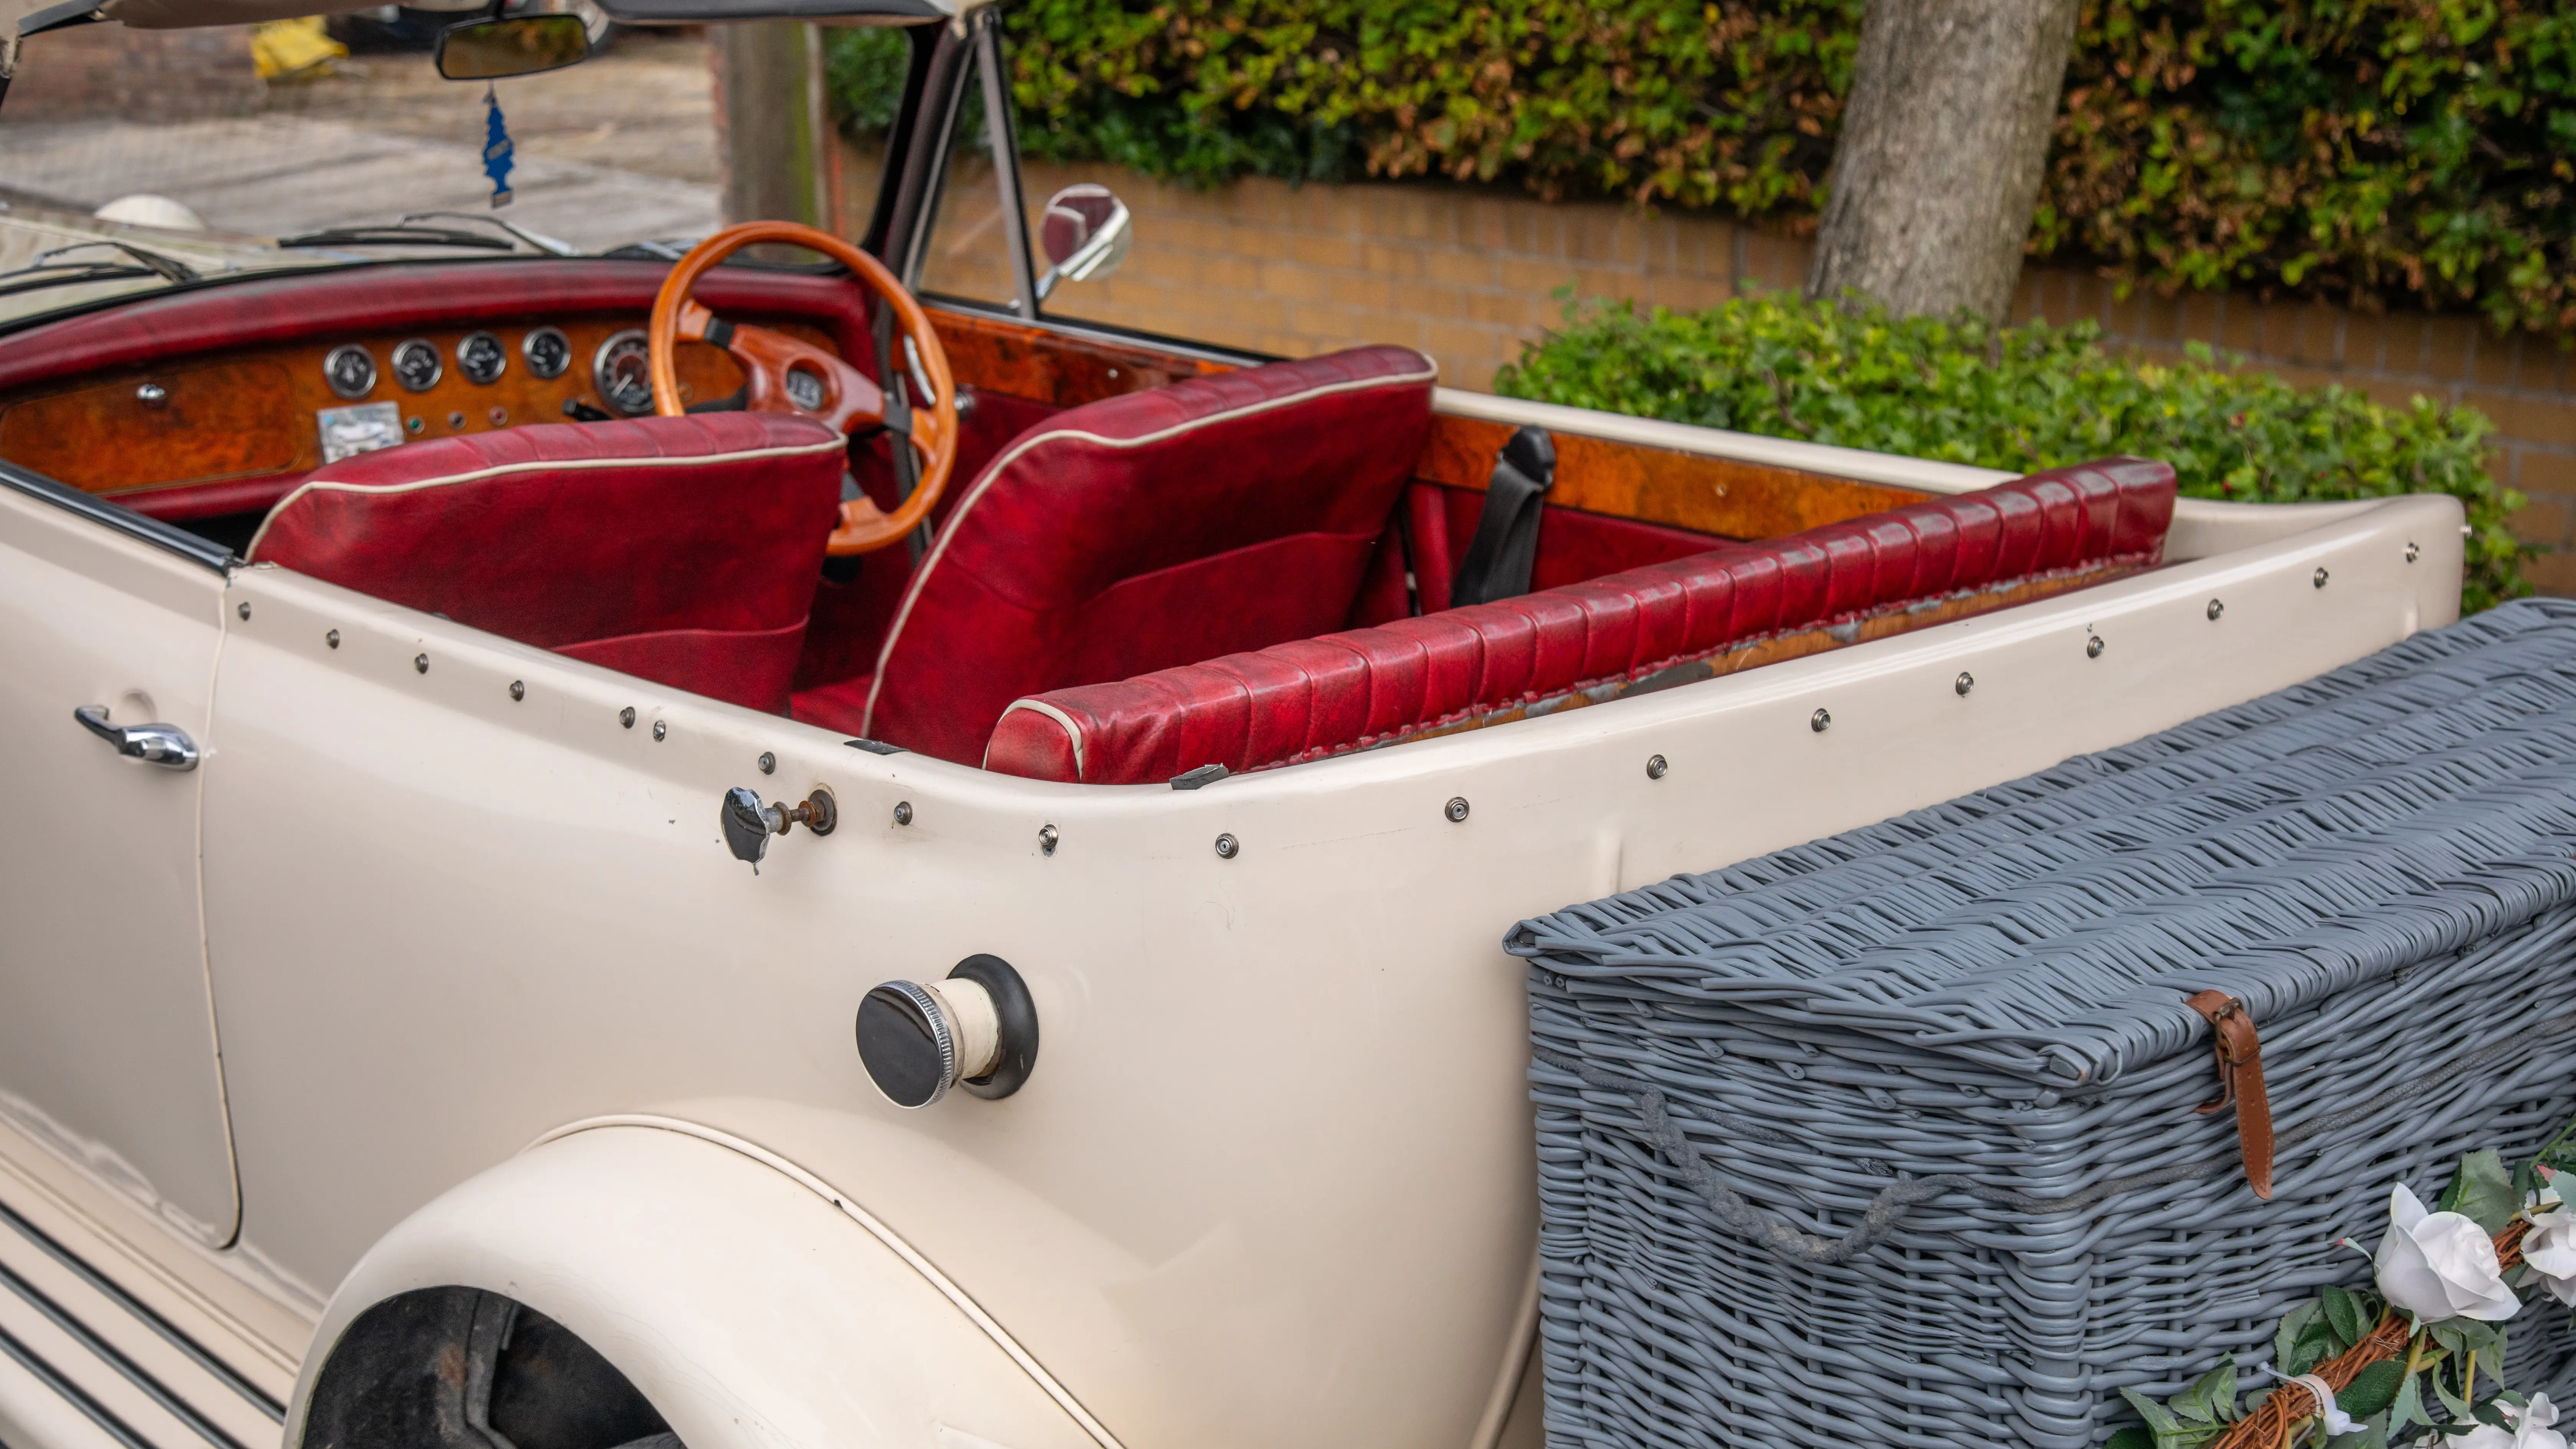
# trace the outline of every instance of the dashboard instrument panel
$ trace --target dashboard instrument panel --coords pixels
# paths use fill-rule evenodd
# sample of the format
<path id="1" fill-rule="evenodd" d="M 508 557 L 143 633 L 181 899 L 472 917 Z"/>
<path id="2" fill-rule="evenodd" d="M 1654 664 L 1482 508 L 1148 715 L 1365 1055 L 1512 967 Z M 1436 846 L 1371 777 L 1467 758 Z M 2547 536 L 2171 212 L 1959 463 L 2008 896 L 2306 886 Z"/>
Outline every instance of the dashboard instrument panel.
<path id="1" fill-rule="evenodd" d="M 369 446 L 583 417 L 650 414 L 650 392 L 603 395 L 601 383 L 620 381 L 590 365 L 629 335 L 640 342 L 642 317 L 612 316 L 342 337 L 195 355 L 69 379 L 0 400 L 0 456 L 91 493 L 122 494 L 301 473 Z M 683 397 L 692 401 L 724 398 L 740 389 L 744 376 L 730 357 L 706 343 L 686 342 L 676 361 Z M 830 334 L 809 324 L 748 318 L 834 352 Z"/>

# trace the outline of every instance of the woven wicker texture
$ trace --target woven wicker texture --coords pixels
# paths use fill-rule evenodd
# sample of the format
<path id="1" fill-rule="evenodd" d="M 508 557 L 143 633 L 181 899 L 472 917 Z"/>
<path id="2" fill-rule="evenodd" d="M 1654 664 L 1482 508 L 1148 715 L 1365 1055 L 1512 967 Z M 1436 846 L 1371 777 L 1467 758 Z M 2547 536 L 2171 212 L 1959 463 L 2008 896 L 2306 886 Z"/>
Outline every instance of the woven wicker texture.
<path id="1" fill-rule="evenodd" d="M 1542 1328 L 1548 1431 L 1553 1445 L 2088 1445 L 2127 1420 L 2119 1386 L 2169 1394 L 2228 1354 L 2263 1360 L 2280 1313 L 2324 1284 L 2367 1282 L 2368 1264 L 2332 1239 L 2378 1240 L 2392 1180 L 2430 1197 L 2465 1150 L 2530 1154 L 2576 1105 L 2576 602 L 2533 600 L 2416 637 L 2337 672 L 2128 745 L 1875 826 L 1525 922 L 1505 943 L 1529 961 L 1541 1200 Z M 2184 998 L 2213 986 L 2245 999 L 2257 1023 L 2279 1142 L 2274 1200 L 2258 1201 L 2243 1180 L 2232 1114 L 2191 1111 L 2217 1093 L 2208 1027 Z M 2510 1381 L 2564 1396 L 2576 1347 L 2564 1310 L 2544 1304 L 2511 1325 Z M 1837 1263 L 1783 1248 L 1801 1233 L 1837 1239 L 1898 1179 L 1950 1174 L 1967 1185 L 1880 1210 L 1885 1233 Z M 1778 1228 L 1750 1232 L 1725 1195 Z"/>

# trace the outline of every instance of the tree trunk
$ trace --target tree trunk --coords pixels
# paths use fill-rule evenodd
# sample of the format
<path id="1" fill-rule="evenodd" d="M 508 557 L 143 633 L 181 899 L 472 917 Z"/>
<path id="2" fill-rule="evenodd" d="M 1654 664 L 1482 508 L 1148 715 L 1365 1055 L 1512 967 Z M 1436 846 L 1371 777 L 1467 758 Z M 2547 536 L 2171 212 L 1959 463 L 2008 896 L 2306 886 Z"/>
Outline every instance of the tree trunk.
<path id="1" fill-rule="evenodd" d="M 820 36 L 809 21 L 776 20 L 710 25 L 718 83 L 717 110 L 724 171 L 724 216 L 729 223 L 757 219 L 786 220 L 828 227 L 822 146 L 829 141 L 822 116 Z"/>
<path id="2" fill-rule="evenodd" d="M 2000 322 L 2016 288 L 2074 31 L 2078 0 L 1872 0 L 1864 21 L 1807 296 L 1828 299 L 1855 290 L 1900 315 L 1946 314 L 1963 309 Z"/>

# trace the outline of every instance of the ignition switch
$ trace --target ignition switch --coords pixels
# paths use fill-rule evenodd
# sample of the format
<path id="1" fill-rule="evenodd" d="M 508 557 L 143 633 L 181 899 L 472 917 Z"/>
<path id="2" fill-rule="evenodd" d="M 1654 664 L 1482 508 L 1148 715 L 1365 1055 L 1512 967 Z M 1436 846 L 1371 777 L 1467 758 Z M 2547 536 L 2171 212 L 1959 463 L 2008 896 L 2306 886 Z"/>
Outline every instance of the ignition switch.
<path id="1" fill-rule="evenodd" d="M 931 983 L 892 980 L 869 990 L 858 1010 L 855 1029 L 858 1052 L 874 1085 L 892 1104 L 909 1109 L 930 1106 L 955 1086 L 987 1100 L 1009 1096 L 1026 1082 L 1037 1054 L 1038 1026 L 1034 1004 L 1019 974 L 1001 958 L 981 954 L 964 959 L 944 980 Z"/>

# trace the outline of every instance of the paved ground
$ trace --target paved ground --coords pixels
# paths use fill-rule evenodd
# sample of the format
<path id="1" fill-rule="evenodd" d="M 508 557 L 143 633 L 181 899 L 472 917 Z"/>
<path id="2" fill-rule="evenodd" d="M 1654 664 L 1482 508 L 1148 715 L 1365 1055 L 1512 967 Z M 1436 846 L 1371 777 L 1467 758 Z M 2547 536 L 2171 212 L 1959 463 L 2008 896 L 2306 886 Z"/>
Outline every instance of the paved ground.
<path id="1" fill-rule="evenodd" d="M 153 192 L 180 200 L 217 228 L 268 236 L 437 209 L 488 212 L 489 183 L 482 173 L 483 89 L 439 80 L 423 52 L 366 55 L 339 76 L 272 88 L 260 116 L 156 124 L 114 119 L 0 124 L 0 191 L 82 212 L 130 192 Z M 514 223 L 591 249 L 639 239 L 694 238 L 720 224 L 709 71 L 701 40 L 627 35 L 606 55 L 559 73 L 498 83 L 497 91 L 516 146 L 515 203 L 499 214 Z"/>

